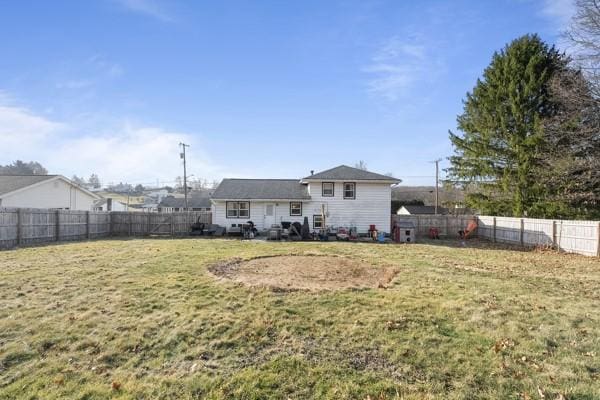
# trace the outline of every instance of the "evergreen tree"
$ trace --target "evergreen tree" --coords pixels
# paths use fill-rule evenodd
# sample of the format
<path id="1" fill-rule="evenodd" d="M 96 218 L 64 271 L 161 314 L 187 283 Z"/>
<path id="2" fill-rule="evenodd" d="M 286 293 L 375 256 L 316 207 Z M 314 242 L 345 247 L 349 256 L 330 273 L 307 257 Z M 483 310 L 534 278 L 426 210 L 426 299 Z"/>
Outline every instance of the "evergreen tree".
<path id="1" fill-rule="evenodd" d="M 466 184 L 470 190 L 466 197 L 467 204 L 486 213 L 520 216 L 541 216 L 545 211 L 538 203 L 545 198 L 545 186 L 538 181 L 536 174 L 543 137 L 542 119 L 553 115 L 556 109 L 549 92 L 549 81 L 557 71 L 564 67 L 566 60 L 554 47 L 549 47 L 536 35 L 526 35 L 513 41 L 502 50 L 495 53 L 490 64 L 464 102 L 464 112 L 456 119 L 462 136 L 450 132 L 450 138 L 456 153 L 450 157 L 451 166 L 448 170 L 450 180 Z"/>

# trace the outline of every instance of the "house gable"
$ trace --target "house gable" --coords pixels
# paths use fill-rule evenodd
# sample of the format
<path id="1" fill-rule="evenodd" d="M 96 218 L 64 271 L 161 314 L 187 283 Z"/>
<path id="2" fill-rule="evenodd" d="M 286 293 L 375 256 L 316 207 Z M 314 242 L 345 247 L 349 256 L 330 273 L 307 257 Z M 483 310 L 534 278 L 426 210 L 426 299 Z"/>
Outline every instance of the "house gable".
<path id="1" fill-rule="evenodd" d="M 28 185 L 23 185 L 17 189 L 7 192 L 1 195 L 1 206 L 6 207 L 41 208 L 55 208 L 85 210 L 91 210 L 93 206 L 93 202 L 101 197 L 73 183 L 69 180 L 59 175 L 51 176 Z M 24 182 L 31 181 L 27 178 L 23 178 Z"/>

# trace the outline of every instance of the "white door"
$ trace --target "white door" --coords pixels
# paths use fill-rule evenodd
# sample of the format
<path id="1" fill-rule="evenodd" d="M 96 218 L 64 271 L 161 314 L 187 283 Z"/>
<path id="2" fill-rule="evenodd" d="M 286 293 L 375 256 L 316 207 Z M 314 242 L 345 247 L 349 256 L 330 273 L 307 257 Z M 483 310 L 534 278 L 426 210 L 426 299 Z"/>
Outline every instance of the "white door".
<path id="1" fill-rule="evenodd" d="M 264 226 L 266 229 L 271 228 L 272 224 L 276 224 L 276 211 L 275 204 L 273 203 L 266 203 L 265 206 L 265 217 Z"/>

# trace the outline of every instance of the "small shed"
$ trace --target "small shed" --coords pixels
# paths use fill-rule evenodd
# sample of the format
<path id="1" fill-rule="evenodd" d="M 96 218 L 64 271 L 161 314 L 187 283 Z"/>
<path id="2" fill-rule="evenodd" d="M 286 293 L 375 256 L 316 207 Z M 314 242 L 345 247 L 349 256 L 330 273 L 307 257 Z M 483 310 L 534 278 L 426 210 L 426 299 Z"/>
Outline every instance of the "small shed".
<path id="1" fill-rule="evenodd" d="M 416 229 L 414 223 L 410 221 L 399 221 L 395 224 L 394 241 L 401 243 L 412 243 L 416 242 Z"/>

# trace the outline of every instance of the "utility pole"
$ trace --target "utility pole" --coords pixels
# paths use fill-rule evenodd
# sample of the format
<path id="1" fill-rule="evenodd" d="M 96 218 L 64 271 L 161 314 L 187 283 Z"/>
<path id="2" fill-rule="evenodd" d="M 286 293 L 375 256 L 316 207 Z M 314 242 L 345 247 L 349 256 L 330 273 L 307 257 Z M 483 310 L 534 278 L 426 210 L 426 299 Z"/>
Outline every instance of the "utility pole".
<path id="1" fill-rule="evenodd" d="M 186 147 L 190 147 L 191 146 L 181 142 L 181 143 L 178 144 L 182 147 L 183 150 L 181 154 L 180 152 L 180 158 L 183 159 L 184 177 L 183 183 L 184 187 L 184 202 L 186 211 L 188 211 L 188 207 L 187 188 L 187 184 L 186 163 Z"/>
<path id="2" fill-rule="evenodd" d="M 433 161 L 435 163 L 436 167 L 436 176 L 435 195 L 435 215 L 439 214 L 438 213 L 439 201 L 439 163 L 442 159 L 437 159 Z"/>

